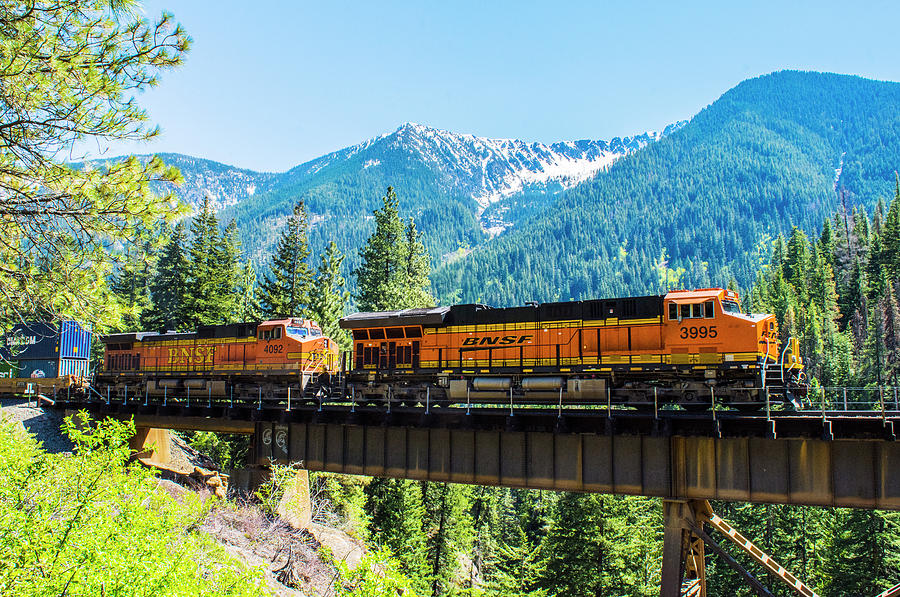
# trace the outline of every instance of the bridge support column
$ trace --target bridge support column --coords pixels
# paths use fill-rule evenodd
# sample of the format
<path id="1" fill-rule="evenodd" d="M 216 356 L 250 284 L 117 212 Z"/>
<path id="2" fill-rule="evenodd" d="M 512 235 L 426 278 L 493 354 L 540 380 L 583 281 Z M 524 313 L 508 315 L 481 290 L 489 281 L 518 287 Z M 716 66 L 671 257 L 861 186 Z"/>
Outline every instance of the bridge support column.
<path id="1" fill-rule="evenodd" d="M 156 464 L 165 465 L 171 462 L 170 445 L 170 439 L 169 430 L 165 429 L 144 427 L 137 427 L 135 434 L 131 439 L 129 443 L 131 448 L 135 453 L 136 458 L 147 464 Z"/>
<path id="2" fill-rule="evenodd" d="M 276 508 L 276 513 L 291 526 L 298 529 L 308 528 L 312 519 L 312 508 L 310 495 L 309 472 L 304 469 L 298 469 L 287 482 L 284 493 Z M 231 488 L 245 494 L 249 494 L 257 490 L 262 484 L 271 479 L 272 469 L 267 466 L 252 466 L 231 471 L 230 476 L 230 484 Z"/>
<path id="3" fill-rule="evenodd" d="M 309 527 L 312 521 L 312 507 L 310 497 L 309 475 L 307 470 L 301 468 L 295 472 L 294 477 L 290 480 L 276 510 L 278 515 L 293 527 L 299 529 L 304 529 Z"/>
<path id="4" fill-rule="evenodd" d="M 693 529 L 702 528 L 712 511 L 706 500 L 663 500 L 664 522 L 664 541 L 660 597 L 706 597 L 705 557 L 703 540 L 694 533 Z"/>

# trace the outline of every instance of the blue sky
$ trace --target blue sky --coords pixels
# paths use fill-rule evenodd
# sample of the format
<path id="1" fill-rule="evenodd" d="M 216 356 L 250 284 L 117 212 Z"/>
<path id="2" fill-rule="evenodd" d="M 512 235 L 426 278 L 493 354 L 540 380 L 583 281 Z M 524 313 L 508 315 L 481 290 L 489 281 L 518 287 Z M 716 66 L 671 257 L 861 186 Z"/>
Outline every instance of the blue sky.
<path id="1" fill-rule="evenodd" d="M 390 131 L 407 121 L 474 135 L 548 142 L 576 139 L 607 139 L 652 130 L 691 116 L 743 79 L 786 68 L 837 72 L 900 81 L 900 2 L 621 2 L 421 2 L 360 2 L 151 0 L 144 3 L 148 17 L 170 10 L 194 39 L 194 47 L 182 69 L 164 75 L 160 86 L 139 98 L 164 133 L 151 145 L 112 147 L 110 153 L 168 151 L 185 153 L 257 170 L 281 171 L 323 154 Z"/>

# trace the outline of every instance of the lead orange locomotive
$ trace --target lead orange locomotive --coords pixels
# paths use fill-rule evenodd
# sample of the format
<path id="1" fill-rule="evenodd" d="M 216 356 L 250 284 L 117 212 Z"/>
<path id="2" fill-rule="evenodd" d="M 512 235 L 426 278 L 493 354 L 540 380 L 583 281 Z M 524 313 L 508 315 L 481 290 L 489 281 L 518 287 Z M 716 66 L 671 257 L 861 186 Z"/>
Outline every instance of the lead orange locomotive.
<path id="1" fill-rule="evenodd" d="M 355 314 L 341 319 L 341 326 L 353 332 L 353 353 L 347 376 L 347 386 L 360 400 L 375 401 L 389 397 L 412 404 L 430 399 L 434 403 L 507 401 L 528 402 L 666 402 L 705 407 L 714 400 L 752 407 L 768 399 L 796 400 L 806 392 L 802 379 L 803 365 L 796 340 L 782 348 L 774 315 L 744 315 L 736 292 L 715 288 L 670 292 L 666 295 L 537 304 L 508 308 L 493 308 L 478 304 Z"/>

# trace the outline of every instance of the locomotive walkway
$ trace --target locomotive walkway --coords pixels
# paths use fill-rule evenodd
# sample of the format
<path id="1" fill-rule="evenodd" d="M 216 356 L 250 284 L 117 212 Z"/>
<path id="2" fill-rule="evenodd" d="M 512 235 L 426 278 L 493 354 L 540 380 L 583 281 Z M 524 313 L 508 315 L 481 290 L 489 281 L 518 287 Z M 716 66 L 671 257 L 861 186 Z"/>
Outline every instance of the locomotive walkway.
<path id="1" fill-rule="evenodd" d="M 436 481 L 541 489 L 639 495 L 663 498 L 666 518 L 662 596 L 705 595 L 704 545 L 738 568 L 758 595 L 772 594 L 729 556 L 703 528 L 714 528 L 801 595 L 816 594 L 710 511 L 707 500 L 900 510 L 900 444 L 895 439 L 900 427 L 900 413 L 892 402 L 881 401 L 874 410 L 774 411 L 748 414 L 731 411 L 631 410 L 598 408 L 562 411 L 556 408 L 470 408 L 377 407 L 342 404 L 270 408 L 194 403 L 147 404 L 109 401 L 71 402 L 62 400 L 54 406 L 63 409 L 86 409 L 98 416 L 133 417 L 138 427 L 206 430 L 254 435 L 253 459 L 259 464 L 295 462 L 307 470 Z M 883 594 L 900 596 L 900 586 Z"/>

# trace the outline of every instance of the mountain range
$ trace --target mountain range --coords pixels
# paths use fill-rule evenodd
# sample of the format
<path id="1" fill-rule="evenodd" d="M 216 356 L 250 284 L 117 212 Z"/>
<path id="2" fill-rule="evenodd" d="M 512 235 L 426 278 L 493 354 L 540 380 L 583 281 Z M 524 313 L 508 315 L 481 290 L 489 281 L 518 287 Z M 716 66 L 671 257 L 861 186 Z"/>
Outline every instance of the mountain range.
<path id="1" fill-rule="evenodd" d="M 256 258 L 263 258 L 271 249 L 283 223 L 297 200 L 305 200 L 313 227 L 313 244 L 332 238 L 336 229 L 363 238 L 370 232 L 369 219 L 389 184 L 394 186 L 402 198 L 403 207 L 415 214 L 432 250 L 436 247 L 442 253 L 478 244 L 509 229 L 516 221 L 556 194 L 591 179 L 619 159 L 677 130 L 683 123 L 672 124 L 660 132 L 651 131 L 632 137 L 562 142 L 549 145 L 510 139 L 492 139 L 450 132 L 408 122 L 392 132 L 304 163 L 284 173 L 262 173 L 238 168 L 200 158 L 178 154 L 160 154 L 167 163 L 179 167 L 186 181 L 177 187 L 167 186 L 160 190 L 174 190 L 182 200 L 196 209 L 207 197 L 225 222 L 235 218 L 241 229 L 245 252 Z M 436 243 L 448 218 L 460 220 L 454 235 Z"/>
<path id="2" fill-rule="evenodd" d="M 283 173 L 258 173 L 175 153 L 162 158 L 181 169 L 186 181 L 176 192 L 194 207 L 208 195 L 225 223 L 234 218 L 239 227 L 245 253 L 265 267 L 266 259 L 295 201 L 304 200 L 311 217 L 310 243 L 315 252 L 333 238 L 347 255 L 347 273 L 358 263 L 357 251 L 373 228 L 371 215 L 389 184 L 397 190 L 404 214 L 415 218 L 434 259 L 433 286 L 443 301 L 482 301 L 494 304 L 659 292 L 667 285 L 702 286 L 727 283 L 732 277 L 744 287 L 751 282 L 772 237 L 796 225 L 813 230 L 837 207 L 839 191 L 849 205 L 871 208 L 879 198 L 891 198 L 900 154 L 900 84 L 835 74 L 783 71 L 741 82 L 688 121 L 671 124 L 665 130 L 605 141 L 575 141 L 547 144 L 485 138 L 406 123 L 395 131 L 310 161 Z"/>

